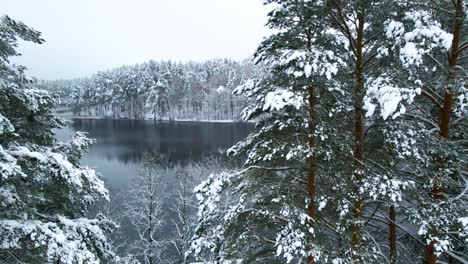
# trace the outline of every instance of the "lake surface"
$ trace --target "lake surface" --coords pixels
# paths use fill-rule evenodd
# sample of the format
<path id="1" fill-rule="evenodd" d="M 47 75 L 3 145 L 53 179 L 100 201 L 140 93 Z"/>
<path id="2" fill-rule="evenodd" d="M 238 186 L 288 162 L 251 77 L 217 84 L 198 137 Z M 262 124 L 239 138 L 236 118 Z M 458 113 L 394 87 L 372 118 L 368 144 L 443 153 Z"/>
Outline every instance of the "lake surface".
<path id="1" fill-rule="evenodd" d="M 138 166 L 146 152 L 151 152 L 161 156 L 169 163 L 183 166 L 200 160 L 207 156 L 218 155 L 224 155 L 225 150 L 246 137 L 254 129 L 254 124 L 236 122 L 230 123 L 190 122 L 157 122 L 150 120 L 117 120 L 95 119 L 73 119 L 73 123 L 66 127 L 57 131 L 57 139 L 62 140 L 68 140 L 75 131 L 87 132 L 89 137 L 96 140 L 82 159 L 82 165 L 94 168 L 100 173 L 109 185 L 117 188 L 127 185 L 131 175 L 135 173 L 136 166 Z"/>

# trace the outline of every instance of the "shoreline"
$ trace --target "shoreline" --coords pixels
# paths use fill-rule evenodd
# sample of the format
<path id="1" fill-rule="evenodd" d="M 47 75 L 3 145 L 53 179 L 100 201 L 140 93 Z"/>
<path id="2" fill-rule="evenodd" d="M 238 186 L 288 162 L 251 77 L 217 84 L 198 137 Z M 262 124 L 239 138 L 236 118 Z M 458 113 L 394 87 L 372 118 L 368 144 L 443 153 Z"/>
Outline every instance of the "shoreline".
<path id="1" fill-rule="evenodd" d="M 218 120 L 196 119 L 156 119 L 158 120 L 150 119 L 142 119 L 120 118 L 109 118 L 93 116 L 63 116 L 57 115 L 61 118 L 71 120 L 75 119 L 90 120 L 122 120 L 143 121 L 165 122 L 190 122 L 211 123 L 257 123 L 254 121 L 231 120 Z"/>
<path id="2" fill-rule="evenodd" d="M 212 123 L 258 123 L 255 121 L 231 120 L 232 119 L 212 119 L 214 120 L 206 119 L 160 119 L 146 118 L 142 119 L 124 118 L 118 118 L 98 116 L 91 115 L 87 116 L 86 115 L 80 116 L 73 115 L 70 111 L 63 111 L 63 109 L 57 108 L 54 114 L 58 117 L 65 119 L 72 120 L 76 119 L 91 120 L 128 120 L 143 121 L 166 122 L 189 122 Z"/>

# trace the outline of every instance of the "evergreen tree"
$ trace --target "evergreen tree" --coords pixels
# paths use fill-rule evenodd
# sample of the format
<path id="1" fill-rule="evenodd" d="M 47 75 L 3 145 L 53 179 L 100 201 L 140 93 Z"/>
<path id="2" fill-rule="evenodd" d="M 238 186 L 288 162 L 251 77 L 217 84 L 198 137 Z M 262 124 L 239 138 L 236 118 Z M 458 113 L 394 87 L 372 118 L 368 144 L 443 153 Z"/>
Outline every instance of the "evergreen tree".
<path id="1" fill-rule="evenodd" d="M 86 219 L 87 207 L 101 199 L 108 199 L 108 194 L 103 182 L 94 170 L 78 165 L 81 154 L 91 142 L 81 133 L 77 133 L 69 143 L 56 142 L 52 129 L 61 127 L 64 123 L 51 113 L 57 101 L 49 93 L 34 88 L 34 80 L 24 74 L 25 67 L 9 64 L 9 57 L 18 55 L 16 48 L 19 39 L 39 44 L 43 42 L 38 32 L 6 16 L 1 16 L 0 21 L 0 175 L 0 236 L 2 240 L 0 247 L 0 261 L 8 263 L 98 263 L 115 256 L 105 236 L 115 225 L 100 215 L 95 219 Z"/>
<path id="2" fill-rule="evenodd" d="M 239 63 L 228 60 L 217 59 L 200 63 L 179 63 L 150 61 L 139 65 L 124 66 L 105 72 L 100 72 L 88 78 L 70 80 L 44 81 L 39 85 L 43 88 L 58 94 L 64 104 L 72 109 L 75 115 L 83 114 L 100 117 L 142 119 L 148 118 L 159 119 L 187 119 L 210 120 L 221 119 L 240 120 L 239 113 L 246 103 L 245 99 L 240 97 L 234 97 L 229 93 L 242 82 L 246 81 L 255 72 L 250 62 Z M 224 93 L 217 92 L 220 86 L 225 87 L 229 90 Z M 70 87 L 77 87 L 71 90 Z"/>
<path id="3" fill-rule="evenodd" d="M 327 6 L 322 3 L 313 3 L 297 1 L 269 1 L 277 3 L 277 7 L 270 14 L 269 24 L 272 28 L 281 30 L 264 41 L 260 46 L 256 55 L 258 61 L 271 66 L 265 68 L 263 75 L 236 89 L 235 93 L 244 94 L 256 100 L 244 110 L 244 120 L 258 120 L 257 131 L 231 149 L 234 154 L 247 154 L 246 168 L 242 171 L 213 175 L 195 190 L 200 199 L 199 223 L 192 246 L 197 256 L 202 257 L 208 252 L 217 253 L 220 262 L 224 259 L 241 259 L 247 263 L 277 263 L 306 260 L 308 264 L 319 260 L 330 261 L 338 251 L 329 235 L 335 231 L 328 225 L 325 213 L 317 214 L 317 210 L 323 210 L 326 203 L 326 189 L 334 185 L 330 167 L 337 145 L 330 144 L 324 140 L 341 127 L 330 128 L 325 122 L 340 117 L 344 114 L 336 99 L 342 96 L 342 92 L 332 77 L 343 63 L 325 44 L 335 39 L 335 34 L 326 30 L 324 22 Z M 318 174 L 322 180 L 323 188 L 318 188 Z"/>
<path id="4" fill-rule="evenodd" d="M 192 251 L 201 259 L 253 261 L 270 263 L 281 262 L 280 255 L 290 262 L 376 263 L 387 260 L 391 263 L 416 262 L 422 260 L 421 248 L 426 245 L 426 261 L 434 263 L 442 253 L 448 254 L 448 260 L 461 259 L 467 248 L 463 245 L 466 234 L 466 155 L 463 150 L 466 91 L 463 79 L 463 59 L 460 54 L 466 49 L 466 42 L 462 42 L 464 17 L 464 3 L 454 1 L 452 11 L 430 1 L 375 1 L 369 0 L 331 1 L 267 1 L 276 5 L 269 15 L 269 25 L 277 31 L 260 45 L 255 58 L 269 66 L 257 78 L 236 89 L 236 93 L 244 94 L 254 99 L 253 104 L 244 110 L 244 119 L 258 121 L 256 132 L 230 150 L 234 153 L 247 155 L 246 167 L 243 171 L 225 172 L 212 175 L 195 190 L 199 199 L 199 224 L 192 243 Z M 408 229 L 411 222 L 420 227 L 418 234 Z M 454 131 L 453 139 L 449 138 L 448 130 Z M 448 62 L 441 61 L 449 53 Z M 417 236 L 423 236 L 423 244 Z"/>
<path id="5" fill-rule="evenodd" d="M 466 153 L 463 141 L 466 136 L 466 87 L 463 73 L 466 65 L 463 55 L 467 47 L 466 30 L 466 4 L 461 1 L 440 1 L 436 3 L 429 1 L 400 1 L 405 12 L 400 12 L 398 19 L 387 22 L 386 31 L 388 38 L 394 41 L 393 49 L 401 62 L 400 66 L 403 70 L 408 80 L 414 80 L 421 91 L 421 95 L 400 125 L 407 128 L 393 134 L 393 138 L 400 137 L 400 142 L 393 140 L 409 161 L 409 167 L 415 172 L 414 177 L 418 184 L 413 197 L 415 204 L 408 212 L 408 218 L 420 227 L 418 232 L 426 246 L 425 253 L 425 263 L 435 263 L 439 260 L 462 260 L 467 250 L 464 238 L 466 234 L 466 194 L 462 190 L 466 188 Z M 407 142 L 411 142 L 412 151 L 408 151 Z"/>

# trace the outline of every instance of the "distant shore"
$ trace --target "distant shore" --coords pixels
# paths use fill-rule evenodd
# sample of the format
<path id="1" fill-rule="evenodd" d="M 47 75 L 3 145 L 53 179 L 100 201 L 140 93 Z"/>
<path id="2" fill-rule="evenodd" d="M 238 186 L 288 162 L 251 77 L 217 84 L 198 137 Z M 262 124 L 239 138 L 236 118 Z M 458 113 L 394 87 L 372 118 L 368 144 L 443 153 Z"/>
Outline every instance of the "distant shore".
<path id="1" fill-rule="evenodd" d="M 201 122 L 222 123 L 237 123 L 235 122 L 242 123 L 251 123 L 249 122 L 251 121 L 247 122 L 240 120 L 218 120 L 196 119 L 146 119 L 142 119 L 120 118 L 109 118 L 105 117 L 89 116 L 61 116 L 62 118 L 75 119 L 84 119 L 115 120 L 137 120 L 141 121 L 170 122 Z"/>
<path id="2" fill-rule="evenodd" d="M 124 118 L 119 118 L 99 116 L 87 115 L 81 115 L 79 116 L 75 115 L 69 110 L 62 107 L 58 107 L 60 108 L 56 108 L 55 113 L 57 116 L 66 119 L 87 119 L 118 120 L 147 120 L 145 121 L 151 120 L 157 122 L 161 121 L 162 122 L 196 122 L 219 123 L 256 123 L 256 121 L 244 121 L 240 120 L 220 119 L 182 119 L 160 119 L 146 118 L 142 119 Z"/>

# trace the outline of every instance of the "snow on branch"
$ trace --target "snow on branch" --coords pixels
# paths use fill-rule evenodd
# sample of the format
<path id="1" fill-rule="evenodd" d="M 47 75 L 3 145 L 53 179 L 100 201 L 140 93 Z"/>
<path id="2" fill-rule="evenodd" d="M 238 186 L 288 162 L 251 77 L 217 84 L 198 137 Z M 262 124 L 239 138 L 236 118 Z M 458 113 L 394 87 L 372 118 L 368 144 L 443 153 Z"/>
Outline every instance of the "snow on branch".
<path id="1" fill-rule="evenodd" d="M 416 89 L 397 87 L 389 77 L 384 75 L 376 78 L 369 78 L 367 85 L 368 89 L 364 98 L 364 108 L 366 111 L 366 117 L 371 117 L 374 113 L 377 106 L 379 106 L 382 118 L 385 120 L 390 116 L 394 119 L 406 112 L 406 108 L 400 104 L 404 101 L 409 104 L 413 102 L 415 96 L 421 94 L 421 88 L 414 88 Z"/>
<path id="2" fill-rule="evenodd" d="M 27 163 L 35 161 L 36 165 L 34 166 L 36 171 L 34 178 L 40 181 L 50 181 L 49 174 L 56 178 L 60 178 L 79 192 L 85 191 L 89 188 L 94 193 L 108 200 L 108 192 L 98 174 L 92 169 L 85 167 L 78 167 L 70 162 L 65 155 L 55 152 L 50 148 L 44 147 L 33 150 L 25 146 L 14 146 L 7 151 L 10 156 L 15 158 L 19 162 L 23 162 Z M 94 198 L 86 196 L 89 200 Z"/>
<path id="3" fill-rule="evenodd" d="M 7 133 L 13 132 L 14 131 L 14 127 L 13 126 L 7 118 L 0 114 L 0 135 Z"/>
<path id="4" fill-rule="evenodd" d="M 264 103 L 263 110 L 268 111 L 275 111 L 273 110 L 279 111 L 287 106 L 291 106 L 299 110 L 304 103 L 302 96 L 296 96 L 293 92 L 281 89 L 276 91 L 270 92 L 266 94 Z"/>
<path id="5" fill-rule="evenodd" d="M 395 40 L 395 46 L 400 48 L 400 60 L 405 67 L 413 65 L 420 66 L 423 62 L 423 56 L 431 52 L 435 48 L 440 48 L 447 51 L 450 50 L 453 37 L 453 35 L 443 30 L 441 24 L 433 19 L 430 12 L 422 10 L 415 10 L 417 11 L 407 12 L 402 22 L 391 20 L 386 23 L 385 31 L 387 38 Z M 403 22 L 408 23 L 407 28 Z"/>
<path id="6" fill-rule="evenodd" d="M 108 257 L 113 255 L 107 243 L 106 232 L 113 228 L 112 223 L 101 219 L 97 219 L 91 220 L 84 218 L 70 220 L 60 216 L 57 221 L 51 222 L 45 222 L 38 220 L 0 220 L 0 236 L 2 240 L 0 244 L 0 249 L 15 249 L 32 250 L 38 248 L 46 248 L 45 258 L 49 263 L 53 262 L 68 263 L 100 263 L 99 256 Z M 31 240 L 32 244 L 24 240 L 26 239 Z"/>

